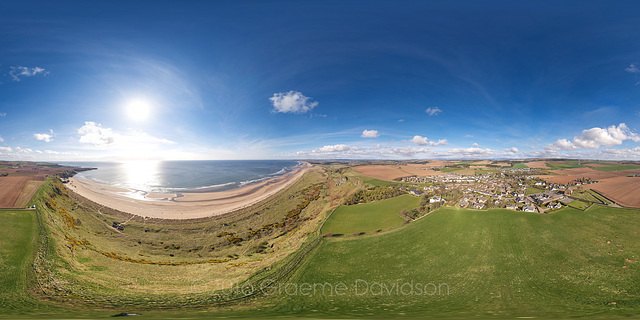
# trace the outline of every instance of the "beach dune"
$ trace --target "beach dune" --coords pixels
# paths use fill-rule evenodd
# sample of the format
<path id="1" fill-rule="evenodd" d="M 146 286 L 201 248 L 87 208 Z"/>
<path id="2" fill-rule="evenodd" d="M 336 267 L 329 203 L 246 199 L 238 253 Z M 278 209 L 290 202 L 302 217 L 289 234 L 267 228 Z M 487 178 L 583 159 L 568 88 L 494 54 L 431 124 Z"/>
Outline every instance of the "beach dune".
<path id="1" fill-rule="evenodd" d="M 258 183 L 227 191 L 198 193 L 163 194 L 153 193 L 141 194 L 131 190 L 106 186 L 82 179 L 71 178 L 66 185 L 68 189 L 92 201 L 110 208 L 147 218 L 164 219 L 195 219 L 225 214 L 254 204 L 270 197 L 290 186 L 300 179 L 312 165 L 304 162 L 292 171 L 282 176 Z"/>

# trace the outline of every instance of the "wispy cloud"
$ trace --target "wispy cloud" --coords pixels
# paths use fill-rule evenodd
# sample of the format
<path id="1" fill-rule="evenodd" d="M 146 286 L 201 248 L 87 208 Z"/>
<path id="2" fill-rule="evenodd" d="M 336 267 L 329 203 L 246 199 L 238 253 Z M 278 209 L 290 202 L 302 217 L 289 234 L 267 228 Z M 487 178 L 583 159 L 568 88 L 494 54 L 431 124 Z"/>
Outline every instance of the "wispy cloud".
<path id="1" fill-rule="evenodd" d="M 7 113 L 4 113 L 0 112 L 0 117 L 6 117 Z"/>
<path id="2" fill-rule="evenodd" d="M 378 130 L 364 130 L 361 136 L 361 137 L 366 138 L 376 138 L 380 136 Z"/>
<path id="3" fill-rule="evenodd" d="M 31 77 L 40 74 L 45 76 L 50 73 L 43 68 L 41 68 L 36 66 L 31 68 L 22 66 L 11 66 L 10 69 L 9 74 L 14 81 L 21 81 L 21 79 L 27 77 Z"/>
<path id="4" fill-rule="evenodd" d="M 304 96 L 301 92 L 293 91 L 294 90 L 284 93 L 282 92 L 278 93 L 274 93 L 273 97 L 269 98 L 273 105 L 273 112 L 280 113 L 289 113 L 300 114 L 305 113 L 311 110 L 317 106 L 318 102 L 312 100 L 312 98 Z"/>
<path id="5" fill-rule="evenodd" d="M 441 113 L 442 113 L 442 111 L 439 107 L 435 106 L 433 107 L 429 107 L 424 111 L 430 116 L 436 116 Z"/>
<path id="6" fill-rule="evenodd" d="M 640 73 L 640 69 L 636 63 L 633 63 L 628 66 L 630 67 L 625 68 L 625 71 L 631 73 Z"/>

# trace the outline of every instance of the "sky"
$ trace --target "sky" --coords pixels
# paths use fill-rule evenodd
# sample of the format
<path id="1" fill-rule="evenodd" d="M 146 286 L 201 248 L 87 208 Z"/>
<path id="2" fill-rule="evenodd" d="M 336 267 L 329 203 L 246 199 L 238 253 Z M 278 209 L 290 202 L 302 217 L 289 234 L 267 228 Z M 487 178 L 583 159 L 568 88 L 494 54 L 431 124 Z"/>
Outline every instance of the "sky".
<path id="1" fill-rule="evenodd" d="M 348 159 L 473 159 L 572 158 L 640 160 L 640 1 L 370 1 L 0 1 L 0 159 L 60 161 L 85 160 Z"/>

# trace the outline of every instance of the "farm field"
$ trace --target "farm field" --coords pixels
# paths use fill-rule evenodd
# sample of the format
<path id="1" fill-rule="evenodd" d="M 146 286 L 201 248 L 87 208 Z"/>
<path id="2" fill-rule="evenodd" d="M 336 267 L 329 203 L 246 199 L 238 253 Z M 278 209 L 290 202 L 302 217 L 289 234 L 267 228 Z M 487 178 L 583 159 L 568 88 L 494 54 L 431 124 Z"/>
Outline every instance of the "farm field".
<path id="1" fill-rule="evenodd" d="M 26 176 L 9 176 L 7 177 L 0 177 L 0 208 L 13 208 L 16 206 L 16 202 L 21 195 L 24 188 L 27 183 L 31 178 Z"/>
<path id="2" fill-rule="evenodd" d="M 618 203 L 624 206 L 631 207 L 640 207 L 640 177 L 632 177 L 621 176 L 613 178 L 607 179 L 597 183 L 589 185 L 588 187 L 600 193 Z"/>
<path id="3" fill-rule="evenodd" d="M 385 180 L 391 180 L 404 177 L 411 176 L 409 173 L 402 171 L 398 165 L 366 165 L 362 166 L 356 166 L 352 168 L 361 174 L 378 179 Z"/>
<path id="4" fill-rule="evenodd" d="M 522 163 L 517 163 L 512 167 L 515 169 L 524 169 L 529 168 L 526 164 Z"/>
<path id="5" fill-rule="evenodd" d="M 429 167 L 425 165 L 409 164 L 411 165 L 371 165 L 357 166 L 353 167 L 354 170 L 366 176 L 382 180 L 392 180 L 410 176 L 422 176 L 441 175 L 443 173 L 429 169 Z"/>
<path id="6" fill-rule="evenodd" d="M 503 210 L 474 211 L 461 209 L 443 208 L 397 231 L 372 237 L 327 239 L 289 281 L 294 284 L 311 283 L 346 284 L 344 295 L 318 293 L 311 296 L 280 293 L 271 312 L 279 314 L 297 313 L 304 316 L 323 318 L 343 317 L 366 318 L 400 317 L 465 318 L 544 318 L 637 316 L 640 305 L 640 280 L 637 276 L 640 271 L 640 244 L 637 240 L 640 227 L 640 210 L 594 206 L 585 212 L 565 208 L 548 215 L 529 214 Z M 406 294 L 383 289 L 405 284 L 405 292 L 414 292 Z M 428 285 L 428 292 L 434 294 L 419 294 L 418 283 Z"/>
<path id="7" fill-rule="evenodd" d="M 400 225 L 406 220 L 398 215 L 401 211 L 416 208 L 420 202 L 419 198 L 409 195 L 403 195 L 393 198 L 369 203 L 347 206 L 341 206 L 335 210 L 323 227 L 321 233 L 328 233 L 349 235 L 358 232 L 363 232 L 368 233 L 380 229 L 386 229 Z"/>

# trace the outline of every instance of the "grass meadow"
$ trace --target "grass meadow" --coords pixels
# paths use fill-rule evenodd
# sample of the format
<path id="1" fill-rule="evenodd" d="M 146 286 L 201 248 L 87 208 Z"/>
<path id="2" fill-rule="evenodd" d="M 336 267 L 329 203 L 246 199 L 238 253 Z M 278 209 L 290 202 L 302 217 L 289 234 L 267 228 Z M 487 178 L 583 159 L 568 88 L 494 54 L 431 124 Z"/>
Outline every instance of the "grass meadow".
<path id="1" fill-rule="evenodd" d="M 325 237 L 300 259 L 293 272 L 255 297 L 228 304 L 190 304 L 192 300 L 209 298 L 188 292 L 193 279 L 212 274 L 230 274 L 230 280 L 251 277 L 250 272 L 264 272 L 288 259 L 286 254 L 301 245 L 307 235 L 315 234 L 333 196 L 346 194 L 356 186 L 352 180 L 322 191 L 328 194 L 313 202 L 301 214 L 308 223 L 293 233 L 272 233 L 236 247 L 217 245 L 214 251 L 194 250 L 190 241 L 222 241 L 213 235 L 221 230 L 240 230 L 270 222 L 302 200 L 301 192 L 305 186 L 325 179 L 321 172 L 309 176 L 298 185 L 279 196 L 290 201 L 264 203 L 228 220 L 214 220 L 172 225 L 131 221 L 123 234 L 108 229 L 108 224 L 117 217 L 92 209 L 91 205 L 57 195 L 53 198 L 61 207 L 56 211 L 40 208 L 47 197 L 55 191 L 49 183 L 42 186 L 32 202 L 39 205 L 38 211 L 1 210 L 0 239 L 0 318 L 85 319 L 108 318 L 120 312 L 142 313 L 141 319 L 209 319 L 213 318 L 254 319 L 267 317 L 328 319 L 343 318 L 475 318 L 571 318 L 628 319 L 640 315 L 640 210 L 593 205 L 584 211 L 565 207 L 550 214 L 536 214 L 497 209 L 489 210 L 470 210 L 445 207 L 409 224 L 360 237 Z M 338 208 L 324 225 L 322 232 L 349 233 L 394 227 L 401 206 L 417 206 L 419 199 L 407 195 L 372 203 Z M 89 248 L 108 248 L 124 256 L 147 260 L 197 261 L 211 257 L 229 257 L 234 250 L 240 255 L 225 263 L 208 265 L 151 265 L 111 259 Z M 255 253 L 255 245 L 268 240 L 265 253 Z M 64 290 L 51 299 L 44 297 L 43 292 L 55 292 L 56 288 Z M 183 307 L 173 307 L 164 299 L 176 299 Z M 163 247 L 167 244 L 181 244 L 180 249 Z M 328 175 L 328 180 L 339 181 L 339 176 Z M 64 233 L 75 238 L 77 243 L 64 238 Z M 50 280 L 39 285 L 36 279 Z M 97 303 L 101 297 L 108 305 Z"/>
<path id="2" fill-rule="evenodd" d="M 419 203 L 420 198 L 409 195 L 403 195 L 394 198 L 382 200 L 374 202 L 348 206 L 341 206 L 335 210 L 331 216 L 324 225 L 321 232 L 323 233 L 343 234 L 348 235 L 361 232 L 369 233 L 378 230 L 391 228 L 400 225 L 405 221 L 399 214 L 402 210 L 409 210 L 417 207 Z"/>
<path id="3" fill-rule="evenodd" d="M 336 238 L 327 239 L 317 251 L 290 280 L 289 293 L 280 290 L 274 312 L 284 314 L 293 313 L 310 317 L 328 318 L 339 317 L 372 318 L 397 317 L 452 317 L 509 318 L 524 317 L 547 318 L 637 316 L 640 305 L 640 241 L 640 210 L 620 209 L 595 206 L 585 212 L 572 209 L 563 209 L 549 215 L 529 214 L 504 210 L 472 211 L 463 209 L 443 208 L 401 229 L 374 237 Z M 344 284 L 346 290 L 321 293 L 319 286 L 314 295 L 292 294 L 294 285 L 308 284 Z M 404 286 L 404 293 L 395 291 L 394 285 Z"/>

